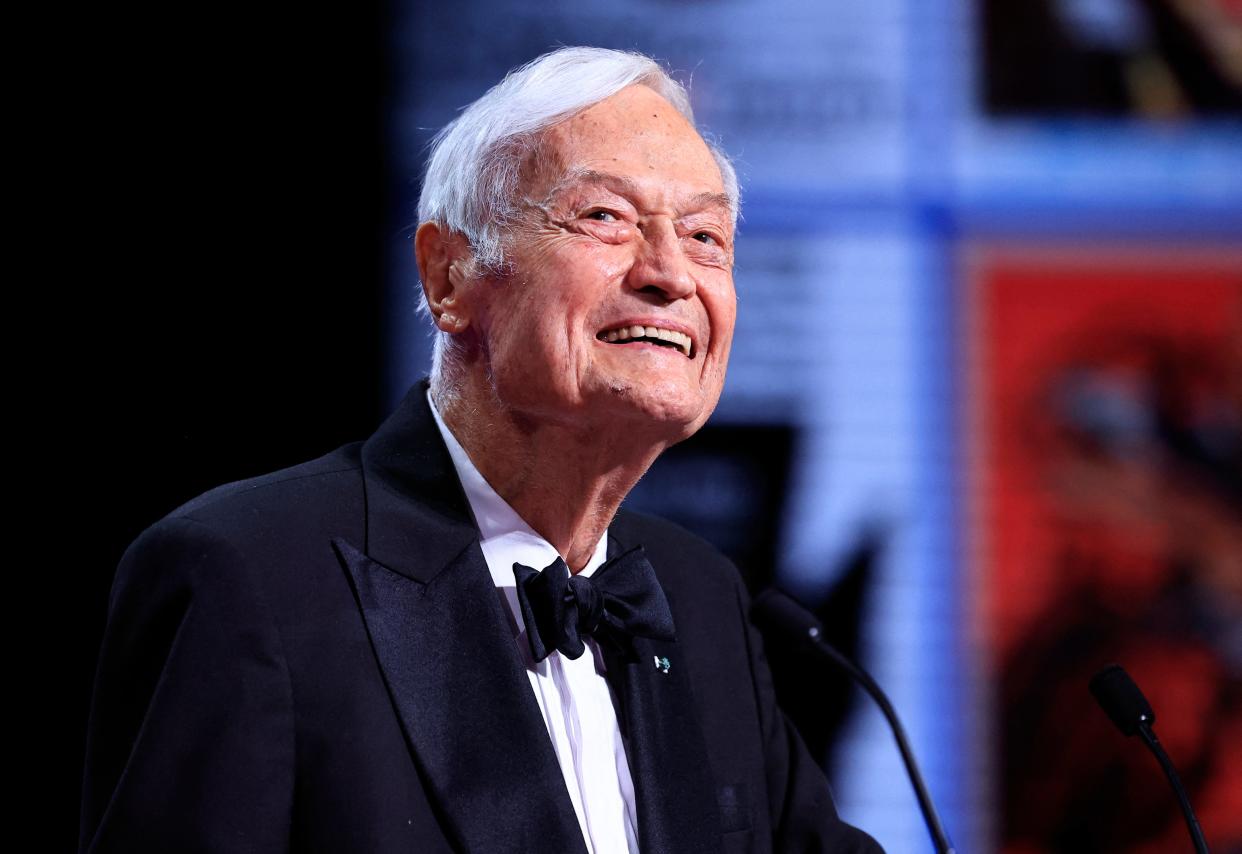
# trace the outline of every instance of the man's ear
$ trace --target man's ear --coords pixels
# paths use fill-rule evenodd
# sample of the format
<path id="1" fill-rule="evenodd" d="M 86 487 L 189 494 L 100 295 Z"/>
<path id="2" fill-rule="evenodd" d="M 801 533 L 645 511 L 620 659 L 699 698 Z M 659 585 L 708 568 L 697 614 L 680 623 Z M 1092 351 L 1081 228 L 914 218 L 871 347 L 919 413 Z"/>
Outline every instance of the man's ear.
<path id="1" fill-rule="evenodd" d="M 463 291 L 466 270 L 473 256 L 466 238 L 461 234 L 444 229 L 433 222 L 423 222 L 417 230 L 414 239 L 415 254 L 422 286 L 432 315 L 438 328 L 449 333 L 462 333 L 469 325 L 470 319 Z"/>

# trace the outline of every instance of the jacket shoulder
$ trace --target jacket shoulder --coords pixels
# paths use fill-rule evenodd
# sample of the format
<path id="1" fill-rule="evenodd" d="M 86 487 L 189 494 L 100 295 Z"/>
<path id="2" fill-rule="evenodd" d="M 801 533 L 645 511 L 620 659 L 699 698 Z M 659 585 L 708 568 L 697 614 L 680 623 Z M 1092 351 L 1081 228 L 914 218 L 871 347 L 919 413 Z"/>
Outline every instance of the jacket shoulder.
<path id="1" fill-rule="evenodd" d="M 250 544 L 268 541 L 287 541 L 301 532 L 311 530 L 344 532 L 361 526 L 365 497 L 360 459 L 360 443 L 352 443 L 316 459 L 259 476 L 225 484 L 210 490 L 178 507 L 150 528 L 143 536 L 190 521 L 210 530 L 242 551 Z"/>

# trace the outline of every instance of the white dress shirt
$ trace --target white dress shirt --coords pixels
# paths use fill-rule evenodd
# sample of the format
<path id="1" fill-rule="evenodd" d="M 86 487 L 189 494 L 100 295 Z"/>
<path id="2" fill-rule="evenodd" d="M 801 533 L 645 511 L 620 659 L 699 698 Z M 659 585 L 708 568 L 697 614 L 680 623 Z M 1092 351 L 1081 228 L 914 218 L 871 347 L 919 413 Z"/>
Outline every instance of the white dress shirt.
<path id="1" fill-rule="evenodd" d="M 462 484 L 480 532 L 482 550 L 499 595 L 510 618 L 516 644 L 526 667 L 529 680 L 556 754 L 589 854 L 634 854 L 638 853 L 634 789 L 610 689 L 604 677 L 605 665 L 596 643 L 588 637 L 584 654 L 574 661 L 555 650 L 538 665 L 533 661 L 515 589 L 514 561 L 541 571 L 559 556 L 555 548 L 534 530 L 490 487 L 442 420 L 428 392 L 430 407 Z M 605 561 L 607 549 L 606 531 L 580 575 L 588 577 Z"/>

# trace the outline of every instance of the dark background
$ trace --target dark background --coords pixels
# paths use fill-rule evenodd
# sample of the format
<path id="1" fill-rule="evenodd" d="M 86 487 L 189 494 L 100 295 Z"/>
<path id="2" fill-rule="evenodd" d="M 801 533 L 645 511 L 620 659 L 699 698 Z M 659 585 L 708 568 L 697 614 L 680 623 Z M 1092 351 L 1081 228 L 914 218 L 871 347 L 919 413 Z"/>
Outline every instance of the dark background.
<path id="1" fill-rule="evenodd" d="M 17 435 L 11 454 L 24 475 L 9 539 L 19 544 L 8 606 L 21 635 L 9 696 L 31 726 L 15 740 L 35 755 L 25 799 L 51 805 L 49 849 L 73 847 L 90 689 L 113 571 L 126 545 L 148 524 L 208 487 L 302 461 L 369 434 L 424 359 L 403 345 L 415 282 L 393 253 L 416 192 L 414 145 L 509 67 L 561 42 L 643 48 L 691 73 L 705 62 L 693 92 L 746 174 L 746 252 L 737 274 L 751 328 L 739 326 L 725 416 L 669 469 L 654 471 L 634 496 L 710 536 L 757 576 L 769 571 L 788 518 L 809 523 L 815 540 L 856 542 L 847 554 L 812 554 L 813 569 L 851 599 L 828 621 L 857 642 L 860 619 L 871 637 L 869 662 L 898 702 L 955 839 L 1005 851 L 999 786 L 987 766 L 1005 750 L 991 735 L 1005 713 L 976 702 L 995 687 L 996 673 L 968 667 L 990 653 L 968 630 L 976 579 L 999 571 L 957 550 L 927 555 L 943 529 L 946 543 L 987 519 L 904 517 L 908 496 L 964 504 L 970 457 L 954 458 L 959 434 L 935 418 L 964 415 L 937 397 L 978 367 L 952 348 L 976 332 L 925 320 L 928 307 L 969 301 L 963 252 L 1009 242 L 1056 268 L 1059 249 L 1043 239 L 1114 246 L 1104 260 L 1148 248 L 1239 247 L 1236 169 L 1217 144 L 1237 138 L 1237 100 L 1202 102 L 1174 41 L 1109 48 L 1027 25 L 1070 3 L 1000 3 L 900 2 L 905 17 L 870 21 L 867 2 L 843 0 L 769 29 L 746 4 L 637 2 L 628 10 L 528 9 L 494 0 L 454 6 L 398 3 L 143 5 L 87 11 L 51 8 L 32 56 L 19 61 L 18 90 L 34 82 L 32 120 L 20 128 L 34 150 L 12 168 L 32 188 L 30 214 L 11 237 L 34 263 L 10 282 Z M 894 852 L 926 841 L 903 782 L 856 747 L 838 756 L 838 799 Z M 854 495 L 890 468 L 911 476 L 851 532 L 829 506 L 806 509 L 797 485 L 824 477 Z M 873 352 L 888 358 L 913 346 L 919 366 L 818 361 L 822 342 L 799 334 L 804 315 L 821 335 L 894 340 Z M 857 328 L 829 312 L 866 293 L 927 293 L 923 302 L 894 303 L 883 324 Z M 928 247 L 937 261 L 918 271 L 839 264 L 887 245 Z M 1119 89 L 1110 82 L 1161 56 L 1184 96 Z M 859 429 L 842 416 L 867 411 L 876 443 L 835 451 L 831 467 L 814 466 L 826 436 Z M 941 185 L 964 127 L 984 140 L 972 156 L 982 179 Z M 897 126 L 911 138 L 910 173 L 867 172 Z M 809 410 L 843 375 L 861 375 L 860 394 L 826 418 Z M 873 48 L 901 27 L 910 46 L 869 65 L 842 41 L 862 35 Z M 787 160 L 765 156 L 763 146 L 781 136 L 816 140 Z M 889 757 L 888 734 L 857 727 L 851 739 Z M 882 792 L 848 785 L 861 765 L 882 781 Z M 874 224 L 913 210 L 911 233 Z M 888 68 L 913 55 L 908 82 L 893 83 Z M 773 291 L 788 297 L 793 317 L 769 311 Z M 942 604 L 910 611 L 906 588 Z M 971 66 L 978 84 L 934 71 Z M 975 10 L 961 21 L 929 26 L 950 10 Z M 1102 162 L 1126 180 L 1115 186 L 1100 178 Z M 1046 288 L 1038 276 L 1024 292 L 1033 299 Z M 963 43 L 935 41 L 943 30 L 960 33 Z M 904 468 L 905 452 L 932 462 Z M 764 51 L 794 60 L 786 72 Z M 684 32 L 711 20 L 695 41 Z M 758 360 L 769 349 L 790 361 Z M 767 385 L 781 393 L 747 399 Z"/>
<path id="2" fill-rule="evenodd" d="M 74 18 L 72 43 L 56 45 L 55 77 L 35 119 L 51 126 L 50 147 L 34 153 L 67 182 L 35 190 L 52 218 L 48 246 L 36 245 L 36 268 L 52 275 L 20 298 L 34 297 L 35 317 L 49 320 L 35 350 L 15 360 L 20 378 L 31 378 L 17 413 L 29 444 L 17 452 L 19 467 L 30 467 L 33 501 L 18 512 L 36 527 L 15 532 L 42 566 L 25 620 L 38 621 L 37 644 L 47 645 L 49 664 L 32 675 L 30 716 L 41 747 L 36 765 L 39 799 L 50 806 L 48 850 L 68 850 L 76 843 L 83 745 L 91 686 L 113 570 L 125 547 L 143 528 L 197 493 L 218 484 L 308 459 L 370 433 L 383 415 L 382 264 L 389 201 L 384 109 L 390 74 L 382 44 L 385 3 L 359 2 L 328 7 L 305 3 L 144 5 Z M 9 321 L 22 326 L 31 316 L 15 310 Z"/>

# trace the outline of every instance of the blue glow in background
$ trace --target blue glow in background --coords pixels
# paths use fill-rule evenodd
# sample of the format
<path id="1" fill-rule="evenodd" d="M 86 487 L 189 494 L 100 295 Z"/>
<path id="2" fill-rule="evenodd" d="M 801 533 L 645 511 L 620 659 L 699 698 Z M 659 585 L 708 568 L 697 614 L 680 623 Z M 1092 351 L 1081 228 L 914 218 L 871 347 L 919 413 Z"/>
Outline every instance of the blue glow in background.
<path id="1" fill-rule="evenodd" d="M 398 6 L 390 42 L 401 85 L 391 97 L 395 170 L 409 177 L 396 234 L 412 217 L 429 137 L 511 68 L 559 44 L 588 44 L 643 51 L 662 61 L 690 86 L 698 120 L 735 159 L 744 190 L 736 274 L 739 318 L 728 383 L 715 423 L 792 425 L 799 435 L 783 523 L 777 576 L 788 588 L 815 596 L 835 582 L 824 570 L 852 546 L 861 528 L 879 520 L 893 532 L 878 567 L 861 637 L 864 660 L 904 715 L 931 789 L 962 852 L 989 851 L 995 844 L 989 692 L 969 617 L 973 606 L 963 539 L 964 487 L 961 253 L 971 246 L 997 240 L 1242 242 L 1242 124 L 1220 119 L 1161 124 L 1125 119 L 993 119 L 981 108 L 978 11 L 968 0 L 853 0 L 752 2 L 646 0 L 614 5 L 498 1 Z M 831 774 L 842 816 L 872 832 L 891 854 L 929 850 L 927 836 L 889 735 L 875 711 L 866 706 L 852 716 Z M 388 319 L 389 397 L 394 403 L 427 368 L 427 328 L 414 311 L 417 280 L 408 242 L 393 238 Z"/>

